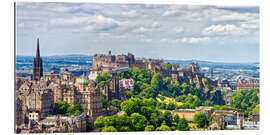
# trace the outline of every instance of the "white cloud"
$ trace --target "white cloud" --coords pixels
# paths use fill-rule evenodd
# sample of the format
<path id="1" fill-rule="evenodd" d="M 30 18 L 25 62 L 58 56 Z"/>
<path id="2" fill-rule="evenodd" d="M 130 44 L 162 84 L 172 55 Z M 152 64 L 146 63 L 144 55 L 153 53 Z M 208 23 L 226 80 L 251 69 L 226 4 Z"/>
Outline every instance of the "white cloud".
<path id="1" fill-rule="evenodd" d="M 208 41 L 211 39 L 208 37 L 183 37 L 185 38 L 176 39 L 176 42 L 189 43 L 194 44 L 195 43 L 199 43 Z"/>
<path id="2" fill-rule="evenodd" d="M 127 17 L 133 17 L 137 16 L 137 14 L 136 10 L 131 10 L 127 12 L 124 12 L 121 14 Z"/>
<path id="3" fill-rule="evenodd" d="M 233 24 L 229 24 L 223 25 L 217 24 L 219 25 L 212 25 L 206 28 L 202 31 L 202 34 L 207 35 L 242 35 L 247 34 L 247 31 L 244 29 Z"/>

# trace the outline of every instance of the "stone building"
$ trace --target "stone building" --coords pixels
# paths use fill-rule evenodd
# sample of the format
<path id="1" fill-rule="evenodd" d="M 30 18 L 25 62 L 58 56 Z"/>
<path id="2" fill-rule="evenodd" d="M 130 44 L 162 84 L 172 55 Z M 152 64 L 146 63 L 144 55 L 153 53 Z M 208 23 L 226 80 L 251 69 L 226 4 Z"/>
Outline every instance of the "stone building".
<path id="1" fill-rule="evenodd" d="M 259 80 L 255 79 L 251 79 L 249 80 L 241 79 L 243 80 L 238 80 L 238 82 L 236 84 L 236 90 L 240 90 L 244 89 L 248 90 L 255 89 L 259 89 L 260 88 L 260 84 Z"/>
<path id="2" fill-rule="evenodd" d="M 91 80 L 89 81 L 87 77 L 86 76 L 82 76 L 78 78 L 77 77 L 75 84 L 73 82 L 69 82 L 69 83 L 64 81 L 59 84 L 55 84 L 51 86 L 54 91 L 54 102 L 56 103 L 60 101 L 65 101 L 70 104 L 73 105 L 80 104 L 84 110 L 84 114 L 88 116 L 91 120 L 95 120 L 98 116 L 103 115 L 102 104 L 102 96 L 100 88 L 98 88 L 95 82 Z"/>
<path id="3" fill-rule="evenodd" d="M 36 90 L 30 89 L 32 90 L 23 91 L 19 91 L 17 95 L 18 97 L 18 101 L 22 100 L 22 105 L 27 109 L 25 110 L 32 111 L 37 111 L 41 113 L 42 115 L 42 116 L 51 112 L 53 108 L 53 92 L 49 89 L 42 89 Z"/>
<path id="4" fill-rule="evenodd" d="M 123 80 L 122 78 L 119 82 L 120 96 L 120 97 L 124 97 L 124 93 L 127 91 L 133 90 L 134 88 L 134 80 L 132 78 L 128 79 L 123 78 Z"/>

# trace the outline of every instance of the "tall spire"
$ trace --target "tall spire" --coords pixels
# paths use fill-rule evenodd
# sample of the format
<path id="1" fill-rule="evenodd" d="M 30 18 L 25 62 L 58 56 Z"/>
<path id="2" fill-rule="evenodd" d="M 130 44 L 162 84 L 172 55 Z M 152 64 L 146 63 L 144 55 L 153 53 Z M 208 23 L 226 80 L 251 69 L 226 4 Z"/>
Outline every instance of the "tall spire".
<path id="1" fill-rule="evenodd" d="M 36 57 L 34 58 L 33 69 L 33 79 L 35 80 L 39 80 L 43 75 L 43 70 L 42 59 L 40 57 L 39 43 L 39 39 L 37 39 L 37 44 Z"/>
<path id="2" fill-rule="evenodd" d="M 39 45 L 39 37 L 37 40 L 37 47 L 36 54 L 36 58 L 40 58 L 40 54 Z"/>

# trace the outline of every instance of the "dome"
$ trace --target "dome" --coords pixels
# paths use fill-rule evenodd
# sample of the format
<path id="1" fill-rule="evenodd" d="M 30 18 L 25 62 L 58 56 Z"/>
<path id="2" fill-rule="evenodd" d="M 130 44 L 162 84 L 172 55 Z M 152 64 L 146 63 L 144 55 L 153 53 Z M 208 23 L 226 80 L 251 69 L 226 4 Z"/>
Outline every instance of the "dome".
<path id="1" fill-rule="evenodd" d="M 79 84 L 83 84 L 84 85 L 88 84 L 88 80 L 85 78 L 80 78 L 79 80 Z"/>

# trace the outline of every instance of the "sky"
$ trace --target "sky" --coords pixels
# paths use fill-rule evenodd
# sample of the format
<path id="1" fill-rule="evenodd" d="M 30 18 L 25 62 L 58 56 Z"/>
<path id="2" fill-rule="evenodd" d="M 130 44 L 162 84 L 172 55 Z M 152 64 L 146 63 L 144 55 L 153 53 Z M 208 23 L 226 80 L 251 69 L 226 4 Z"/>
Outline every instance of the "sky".
<path id="1" fill-rule="evenodd" d="M 136 57 L 155 58 L 159 58 L 173 60 L 202 60 L 218 62 L 259 62 L 260 39 L 259 35 L 260 27 L 259 7 L 219 6 L 180 5 L 136 4 L 112 4 L 90 3 L 42 3 L 16 2 L 16 55 L 29 56 L 35 56 L 37 38 L 39 38 L 40 44 L 40 52 L 41 56 L 77 54 L 93 55 L 97 53 L 107 54 L 110 49 L 113 54 L 122 54 L 133 53 Z"/>

